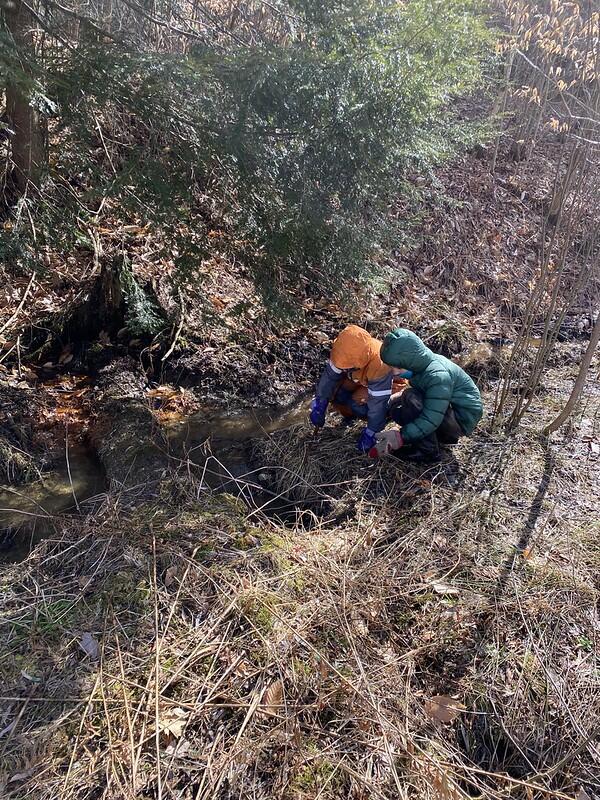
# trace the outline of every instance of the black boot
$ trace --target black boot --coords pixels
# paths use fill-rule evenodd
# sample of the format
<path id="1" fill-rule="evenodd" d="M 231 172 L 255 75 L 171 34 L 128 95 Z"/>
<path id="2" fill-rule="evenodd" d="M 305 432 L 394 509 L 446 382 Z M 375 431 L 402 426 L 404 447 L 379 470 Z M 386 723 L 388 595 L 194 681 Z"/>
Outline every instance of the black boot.
<path id="1" fill-rule="evenodd" d="M 440 452 L 436 453 L 420 450 L 422 449 L 417 448 L 412 453 L 408 454 L 403 458 L 413 463 L 438 463 L 442 460 L 442 456 Z"/>
<path id="2" fill-rule="evenodd" d="M 436 434 L 433 433 L 428 436 L 421 439 L 416 442 L 414 452 L 407 456 L 407 460 L 418 463 L 437 463 L 442 460 L 439 442 Z"/>
<path id="3" fill-rule="evenodd" d="M 400 448 L 396 450 L 391 451 L 390 455 L 401 460 L 409 460 L 415 453 L 417 449 L 415 445 L 411 443 L 412 444 L 405 444 Z"/>

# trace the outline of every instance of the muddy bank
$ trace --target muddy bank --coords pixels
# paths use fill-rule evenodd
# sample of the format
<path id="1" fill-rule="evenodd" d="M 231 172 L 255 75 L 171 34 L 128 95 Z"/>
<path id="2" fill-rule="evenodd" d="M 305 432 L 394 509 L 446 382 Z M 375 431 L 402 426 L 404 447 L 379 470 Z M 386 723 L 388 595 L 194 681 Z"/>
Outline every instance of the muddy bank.
<path id="1" fill-rule="evenodd" d="M 49 459 L 48 442 L 41 429 L 40 420 L 44 403 L 39 393 L 24 380 L 19 380 L 18 376 L 13 385 L 5 381 L 0 381 L 0 483 L 9 483 L 18 486 L 36 478 L 47 465 Z"/>
<path id="2" fill-rule="evenodd" d="M 262 513 L 296 525 L 301 516 L 306 528 L 325 518 L 345 513 L 344 506 L 335 505 L 340 497 L 352 497 L 352 483 L 359 479 L 370 500 L 395 489 L 383 482 L 363 480 L 374 468 L 354 452 L 355 433 L 338 431 L 334 417 L 317 442 L 305 424 L 313 382 L 301 393 L 296 385 L 294 401 L 280 407 L 259 406 L 243 410 L 230 408 L 200 407 L 193 393 L 174 386 L 163 385 L 152 388 L 138 361 L 125 357 L 100 370 L 92 385 L 64 392 L 83 402 L 80 408 L 69 407 L 70 419 L 77 418 L 80 426 L 74 432 L 68 425 L 55 429 L 54 468 L 38 481 L 17 493 L 14 486 L 6 488 L 2 507 L 21 515 L 0 521 L 5 543 L 48 535 L 55 515 L 75 511 L 83 500 L 105 490 L 117 495 L 119 502 L 135 505 L 156 495 L 164 478 L 179 474 L 192 474 L 207 491 L 229 492 L 242 499 L 251 512 Z M 500 343 L 492 347 L 481 343 L 466 348 L 456 360 L 475 377 L 482 388 L 491 385 L 498 377 L 510 347 Z M 576 359 L 579 345 L 560 346 L 557 362 Z M 70 465 L 66 465 L 65 452 L 69 455 Z"/>
<path id="3" fill-rule="evenodd" d="M 90 426 L 89 439 L 105 471 L 109 487 L 117 491 L 126 491 L 128 496 L 148 496 L 154 492 L 157 484 L 168 465 L 167 439 L 155 421 L 149 406 L 147 396 L 148 384 L 139 366 L 131 359 L 121 359 L 100 371 L 93 395 L 94 417 Z"/>

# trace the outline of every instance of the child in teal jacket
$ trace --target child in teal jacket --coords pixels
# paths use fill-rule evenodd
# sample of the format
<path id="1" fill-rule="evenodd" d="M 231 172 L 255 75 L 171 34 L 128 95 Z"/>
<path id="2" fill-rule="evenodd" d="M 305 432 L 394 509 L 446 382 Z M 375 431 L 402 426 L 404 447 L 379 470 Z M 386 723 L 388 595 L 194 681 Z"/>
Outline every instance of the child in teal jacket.
<path id="1" fill-rule="evenodd" d="M 443 356 L 433 353 L 416 334 L 407 329 L 399 328 L 385 336 L 380 353 L 382 361 L 397 370 L 410 370 L 413 374 L 410 380 L 411 388 L 404 391 L 397 402 L 390 409 L 390 417 L 401 426 L 401 430 L 385 431 L 378 435 L 372 455 L 380 455 L 407 445 L 414 445 L 413 460 L 436 461 L 440 458 L 440 444 L 457 443 L 459 436 L 471 434 L 482 417 L 483 407 L 480 392 L 471 378 L 459 366 Z"/>

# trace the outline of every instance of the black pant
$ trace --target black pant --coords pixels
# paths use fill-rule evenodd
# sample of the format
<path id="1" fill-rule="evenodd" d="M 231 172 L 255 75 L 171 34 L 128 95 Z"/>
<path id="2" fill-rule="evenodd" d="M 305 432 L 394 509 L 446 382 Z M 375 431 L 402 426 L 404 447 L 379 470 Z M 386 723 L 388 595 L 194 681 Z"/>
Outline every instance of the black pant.
<path id="1" fill-rule="evenodd" d="M 457 419 L 453 407 L 449 405 L 443 420 L 434 432 L 414 442 L 415 446 L 426 455 L 434 457 L 439 456 L 440 444 L 456 444 L 458 440 L 464 433 Z M 410 388 L 403 391 L 397 399 L 393 398 L 390 403 L 389 412 L 391 419 L 402 427 L 413 421 L 422 413 L 424 404 L 424 395 L 419 389 Z"/>

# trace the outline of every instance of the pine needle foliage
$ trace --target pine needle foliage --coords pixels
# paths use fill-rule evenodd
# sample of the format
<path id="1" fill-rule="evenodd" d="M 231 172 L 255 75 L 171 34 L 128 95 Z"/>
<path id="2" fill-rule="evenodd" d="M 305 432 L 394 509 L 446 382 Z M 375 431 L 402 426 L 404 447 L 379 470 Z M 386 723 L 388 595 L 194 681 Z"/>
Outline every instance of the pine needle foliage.
<path id="1" fill-rule="evenodd" d="M 129 259 L 124 255 L 120 270 L 120 284 L 122 289 L 126 307 L 125 319 L 128 331 L 135 335 L 145 336 L 158 334 L 165 328 L 166 324 L 157 306 L 139 284 L 132 271 Z"/>
<path id="2" fill-rule="evenodd" d="M 378 277 L 381 251 L 402 236 L 402 221 L 392 226 L 387 212 L 408 168 L 424 169 L 462 141 L 447 109 L 452 98 L 470 91 L 478 83 L 491 38 L 478 0 L 348 0 L 324 3 L 319 0 L 291 0 L 277 7 L 271 27 L 239 31 L 208 4 L 201 4 L 194 35 L 166 38 L 129 4 L 115 3 L 110 20 L 94 19 L 88 6 L 74 41 L 71 22 L 51 2 L 38 10 L 49 37 L 36 63 L 36 75 L 42 74 L 51 133 L 47 188 L 76 180 L 77 218 L 91 216 L 105 198 L 144 219 L 180 230 L 200 224 L 227 229 L 265 295 L 284 296 L 301 285 L 338 294 L 359 282 Z M 182 271 L 199 262 L 206 250 L 201 238 L 179 235 L 177 265 Z M 167 2 L 162 20 L 174 9 Z M 4 60 L 15 70 L 15 59 Z"/>

